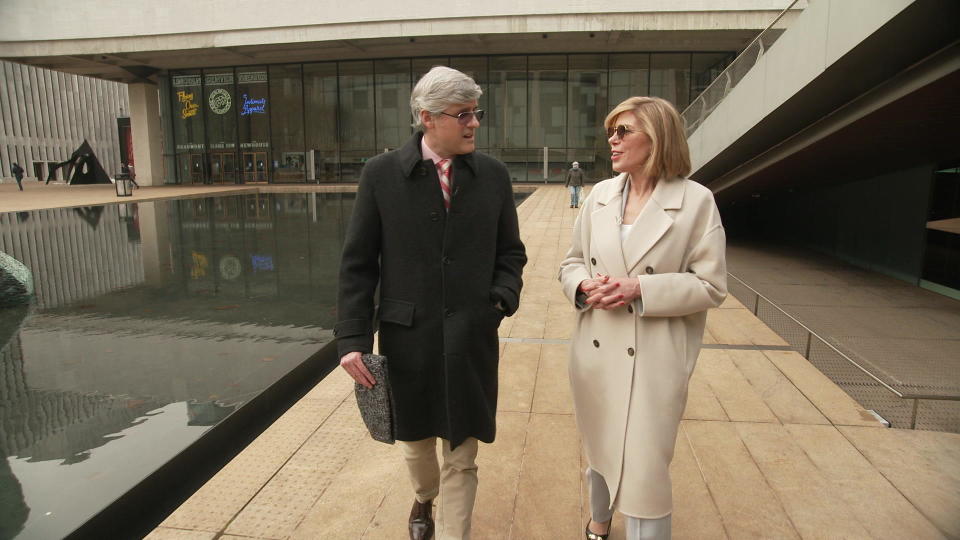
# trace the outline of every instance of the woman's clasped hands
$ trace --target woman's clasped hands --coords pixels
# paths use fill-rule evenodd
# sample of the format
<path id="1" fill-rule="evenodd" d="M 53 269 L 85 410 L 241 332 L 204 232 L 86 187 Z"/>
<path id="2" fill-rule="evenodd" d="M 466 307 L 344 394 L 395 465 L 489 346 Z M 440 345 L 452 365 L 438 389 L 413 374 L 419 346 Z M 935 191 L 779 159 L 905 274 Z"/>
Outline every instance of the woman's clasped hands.
<path id="1" fill-rule="evenodd" d="M 638 278 L 624 277 L 614 278 L 608 275 L 598 273 L 596 278 L 583 280 L 580 285 L 580 290 L 587 295 L 586 303 L 596 309 L 610 310 L 620 308 L 641 297 L 641 290 Z"/>

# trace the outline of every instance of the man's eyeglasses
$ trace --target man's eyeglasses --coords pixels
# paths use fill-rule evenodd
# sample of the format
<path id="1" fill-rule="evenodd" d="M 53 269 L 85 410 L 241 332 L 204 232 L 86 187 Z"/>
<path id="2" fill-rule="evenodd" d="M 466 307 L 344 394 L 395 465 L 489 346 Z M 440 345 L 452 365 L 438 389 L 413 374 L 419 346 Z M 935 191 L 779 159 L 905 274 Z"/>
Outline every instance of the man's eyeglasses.
<path id="1" fill-rule="evenodd" d="M 440 111 L 440 114 L 455 118 L 457 119 L 459 124 L 466 126 L 471 122 L 472 117 L 475 117 L 478 122 L 484 117 L 484 110 L 478 109 L 479 110 L 461 112 L 461 113 L 455 115 Z"/>
<path id="2" fill-rule="evenodd" d="M 616 134 L 618 138 L 622 140 L 627 133 L 633 133 L 637 131 L 629 128 L 624 125 L 619 125 L 615 127 L 611 127 L 607 128 L 606 132 L 608 139 L 613 137 L 614 134 Z"/>

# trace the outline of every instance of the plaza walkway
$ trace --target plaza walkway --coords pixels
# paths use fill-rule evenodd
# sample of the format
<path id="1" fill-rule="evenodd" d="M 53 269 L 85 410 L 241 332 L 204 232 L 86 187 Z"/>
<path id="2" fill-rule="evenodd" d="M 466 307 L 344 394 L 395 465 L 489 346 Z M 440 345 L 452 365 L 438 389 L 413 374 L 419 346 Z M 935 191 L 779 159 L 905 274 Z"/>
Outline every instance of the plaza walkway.
<path id="1" fill-rule="evenodd" d="M 921 400 L 918 405 L 917 428 L 960 433 L 960 360 L 960 301 L 916 286 L 910 283 L 853 266 L 835 258 L 804 248 L 779 242 L 742 240 L 727 243 L 728 270 L 887 384 L 904 394 L 921 394 L 956 398 L 952 400 Z M 810 357 L 833 381 L 837 382 L 862 405 L 878 412 L 895 427 L 911 427 L 913 400 L 900 398 L 819 346 Z M 789 327 L 783 316 L 771 309 L 763 309 L 760 316 L 769 322 L 777 321 Z M 753 294 L 742 295 L 749 305 Z"/>
<path id="2" fill-rule="evenodd" d="M 704 349 L 693 377 L 673 465 L 675 538 L 960 538 L 960 434 L 884 429 L 864 410 L 731 297 L 720 309 L 710 311 Z M 352 398 L 352 382 L 338 369 L 303 398 L 158 527 L 150 539 L 333 538 L 404 538 L 411 494 L 398 449 L 369 440 Z M 474 523 L 474 538 L 581 539 L 586 503 L 580 472 L 586 465 L 580 452 L 566 374 L 566 352 L 573 316 L 555 281 L 557 266 L 567 247 L 575 211 L 568 208 L 565 189 L 552 186 L 539 189 L 520 206 L 521 231 L 530 256 L 520 311 L 501 326 L 501 387 L 497 442 L 480 449 L 480 485 Z M 131 198 L 117 199 L 111 186 L 68 186 L 25 182 L 25 193 L 12 184 L 0 185 L 0 212 L 246 192 L 342 190 L 342 186 L 168 186 L 139 188 Z M 622 524 L 617 519 L 611 538 L 622 538 Z"/>
<path id="3" fill-rule="evenodd" d="M 693 377 L 673 463 L 675 538 L 960 538 L 960 434 L 884 429 L 875 419 L 732 298 L 709 314 L 705 346 Z M 406 538 L 406 517 L 413 497 L 398 449 L 369 439 L 352 398 L 352 381 L 338 369 L 311 391 L 160 525 L 148 538 L 159 539 Z M 584 459 L 580 452 L 566 372 L 566 349 L 572 326 L 572 313 L 555 280 L 557 266 L 566 249 L 575 214 L 562 187 L 541 187 L 519 207 L 521 230 L 529 256 L 520 311 L 501 326 L 501 375 L 497 442 L 481 446 L 479 465 L 480 484 L 474 522 L 474 539 L 579 539 L 585 522 Z M 622 522 L 616 519 L 611 539 L 623 538 Z"/>

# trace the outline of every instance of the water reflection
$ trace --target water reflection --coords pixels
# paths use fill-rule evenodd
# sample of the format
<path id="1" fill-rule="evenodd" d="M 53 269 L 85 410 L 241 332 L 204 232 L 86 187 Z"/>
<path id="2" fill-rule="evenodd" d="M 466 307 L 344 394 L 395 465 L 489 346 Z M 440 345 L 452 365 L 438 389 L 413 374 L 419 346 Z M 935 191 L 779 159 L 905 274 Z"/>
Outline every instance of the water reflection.
<path id="1" fill-rule="evenodd" d="M 210 198 L 0 215 L 0 249 L 26 264 L 34 276 L 36 298 L 33 307 L 0 309 L 0 501 L 0 538 L 45 538 L 65 535 L 164 462 L 328 342 L 335 315 L 335 286 L 342 236 L 352 205 L 353 195 L 307 193 Z"/>
<path id="2" fill-rule="evenodd" d="M 0 310 L 0 538 L 52 538 L 65 536 L 241 406 L 330 341 L 335 312 L 336 283 L 342 240 L 355 195 L 307 193 L 235 196 L 0 214 L 0 250 L 23 262 L 32 272 L 37 297 L 32 305 Z"/>

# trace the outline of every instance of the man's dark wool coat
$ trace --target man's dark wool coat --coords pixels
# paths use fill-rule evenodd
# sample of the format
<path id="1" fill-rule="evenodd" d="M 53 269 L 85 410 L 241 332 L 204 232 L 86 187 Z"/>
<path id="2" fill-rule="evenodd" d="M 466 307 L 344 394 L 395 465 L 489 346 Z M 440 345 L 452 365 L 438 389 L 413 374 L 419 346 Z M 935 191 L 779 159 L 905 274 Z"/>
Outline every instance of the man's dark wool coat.
<path id="1" fill-rule="evenodd" d="M 421 132 L 399 149 L 370 159 L 363 169 L 353 213 L 345 238 L 339 278 L 338 321 L 334 330 L 340 355 L 355 351 L 371 352 L 376 317 L 379 325 L 379 351 L 387 356 L 397 421 L 397 440 L 413 441 L 435 436 L 447 439 L 454 448 L 469 436 L 488 443 L 494 440 L 497 403 L 499 351 L 497 329 L 504 315 L 511 315 L 518 309 L 522 269 L 528 259 L 519 236 L 517 215 L 508 171 L 501 162 L 478 152 L 455 157 L 452 167 L 453 192 L 450 210 L 446 211 L 435 165 L 421 156 Z M 375 291 L 379 283 L 379 307 L 375 310 Z M 506 313 L 494 305 L 501 301 Z"/>

